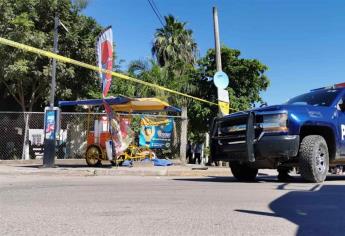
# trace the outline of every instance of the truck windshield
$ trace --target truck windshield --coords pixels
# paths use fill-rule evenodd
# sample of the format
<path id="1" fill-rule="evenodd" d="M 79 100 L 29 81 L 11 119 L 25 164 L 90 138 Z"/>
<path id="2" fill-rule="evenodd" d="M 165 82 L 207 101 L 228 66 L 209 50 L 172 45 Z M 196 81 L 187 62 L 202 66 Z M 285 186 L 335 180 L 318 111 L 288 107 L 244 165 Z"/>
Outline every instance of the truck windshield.
<path id="1" fill-rule="evenodd" d="M 334 100 L 340 92 L 340 89 L 324 89 L 322 90 L 318 90 L 307 93 L 293 98 L 289 100 L 286 104 L 291 104 L 298 105 L 298 104 L 302 105 L 323 106 L 330 106 Z"/>

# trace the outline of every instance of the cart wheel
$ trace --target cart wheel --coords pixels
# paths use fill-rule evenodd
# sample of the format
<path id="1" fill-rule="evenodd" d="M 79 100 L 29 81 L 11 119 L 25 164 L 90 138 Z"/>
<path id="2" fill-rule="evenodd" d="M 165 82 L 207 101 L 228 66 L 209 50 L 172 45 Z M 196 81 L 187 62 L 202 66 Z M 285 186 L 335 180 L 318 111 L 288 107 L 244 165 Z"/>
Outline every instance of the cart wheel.
<path id="1" fill-rule="evenodd" d="M 95 145 L 90 145 L 87 149 L 86 153 L 86 157 L 85 158 L 88 165 L 88 166 L 93 167 L 99 166 L 101 165 L 102 153 L 99 147 Z"/>

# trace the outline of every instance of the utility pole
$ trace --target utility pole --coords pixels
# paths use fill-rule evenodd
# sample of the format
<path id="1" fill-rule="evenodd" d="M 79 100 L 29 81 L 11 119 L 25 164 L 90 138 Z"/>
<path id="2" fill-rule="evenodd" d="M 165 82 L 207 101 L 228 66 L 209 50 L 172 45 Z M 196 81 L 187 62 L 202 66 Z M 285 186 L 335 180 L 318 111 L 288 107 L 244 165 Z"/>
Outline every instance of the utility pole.
<path id="1" fill-rule="evenodd" d="M 52 79 L 51 83 L 50 100 L 50 107 L 53 108 L 54 106 L 55 91 L 56 85 L 56 60 L 54 57 L 52 60 Z M 54 40 L 53 51 L 56 55 L 58 52 L 58 36 L 59 18 L 57 14 L 56 13 L 54 20 Z"/>
<path id="2" fill-rule="evenodd" d="M 217 72 L 220 71 L 222 71 L 221 54 L 220 46 L 219 33 L 218 15 L 218 12 L 216 7 L 213 7 L 213 13 L 214 29 L 215 47 L 216 58 L 216 62 Z"/>
<path id="3" fill-rule="evenodd" d="M 214 77 L 214 83 L 216 78 L 217 73 L 221 73 L 225 74 L 222 72 L 221 53 L 220 45 L 219 32 L 218 13 L 217 8 L 215 7 L 213 7 L 213 13 L 214 31 L 215 47 L 216 63 L 216 67 L 217 71 Z M 220 89 L 216 83 L 217 88 L 218 98 L 218 104 L 219 104 L 222 102 L 219 100 L 221 92 L 220 91 L 224 89 Z M 220 110 L 218 114 L 219 118 L 223 116 L 221 110 Z M 223 166 L 223 164 L 220 160 L 218 165 Z"/>
<path id="4" fill-rule="evenodd" d="M 45 109 L 45 120 L 44 135 L 45 133 L 44 146 L 43 167 L 49 168 L 54 167 L 55 163 L 56 143 L 56 136 L 57 116 L 54 110 L 55 91 L 56 85 L 56 59 L 52 59 L 52 75 L 50 95 L 50 107 Z M 53 52 L 56 53 L 58 52 L 58 36 L 59 18 L 57 13 L 54 19 L 54 39 Z M 49 131 L 50 127 L 52 127 L 53 131 Z M 52 124 L 53 126 L 48 126 Z M 47 136 L 47 131 L 49 133 Z M 48 124 L 49 121 L 51 124 Z"/>

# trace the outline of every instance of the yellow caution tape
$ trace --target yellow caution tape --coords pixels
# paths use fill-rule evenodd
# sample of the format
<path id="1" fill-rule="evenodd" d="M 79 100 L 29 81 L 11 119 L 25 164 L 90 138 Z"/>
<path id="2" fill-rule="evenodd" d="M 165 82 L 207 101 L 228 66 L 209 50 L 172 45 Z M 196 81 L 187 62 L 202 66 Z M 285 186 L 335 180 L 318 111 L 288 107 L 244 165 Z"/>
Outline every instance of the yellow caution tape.
<path id="1" fill-rule="evenodd" d="M 102 69 L 98 67 L 69 58 L 60 55 L 47 51 L 33 47 L 0 37 L 0 44 L 3 44 L 29 52 L 41 55 L 49 58 L 53 58 L 61 62 L 67 63 L 75 65 L 82 67 L 99 72 L 107 73 L 111 73 L 115 77 L 127 80 L 145 85 L 151 87 L 186 97 L 209 104 L 218 106 L 218 104 L 209 101 L 196 97 L 186 94 L 158 85 L 146 82 L 126 75 L 111 71 Z"/>

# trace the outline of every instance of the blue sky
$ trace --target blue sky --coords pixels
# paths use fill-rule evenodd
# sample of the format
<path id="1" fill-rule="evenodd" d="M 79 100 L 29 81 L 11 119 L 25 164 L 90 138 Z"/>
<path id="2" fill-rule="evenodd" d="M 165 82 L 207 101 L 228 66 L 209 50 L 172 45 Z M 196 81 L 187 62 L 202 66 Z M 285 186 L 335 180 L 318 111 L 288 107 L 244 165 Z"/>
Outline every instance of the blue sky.
<path id="1" fill-rule="evenodd" d="M 219 0 L 154 0 L 162 15 L 172 14 L 180 20 L 188 22 L 187 27 L 193 30 L 194 38 L 198 45 L 202 57 L 208 49 L 214 47 L 212 12 L 212 7 L 217 5 L 219 18 L 221 43 L 240 50 L 243 58 L 256 58 L 269 67 L 267 74 L 272 83 L 267 91 L 262 93 L 262 97 L 270 104 L 281 103 L 294 96 L 307 91 L 311 89 L 345 81 L 345 1 L 340 0 Z M 94 18 L 103 26 L 112 25 L 118 58 L 126 60 L 125 66 L 130 60 L 151 58 L 151 46 L 155 29 L 161 27 L 160 23 L 154 14 L 147 0 L 92 0 L 83 13 Z"/>

